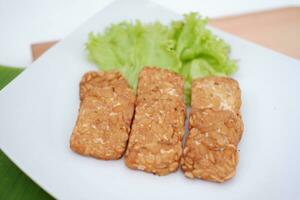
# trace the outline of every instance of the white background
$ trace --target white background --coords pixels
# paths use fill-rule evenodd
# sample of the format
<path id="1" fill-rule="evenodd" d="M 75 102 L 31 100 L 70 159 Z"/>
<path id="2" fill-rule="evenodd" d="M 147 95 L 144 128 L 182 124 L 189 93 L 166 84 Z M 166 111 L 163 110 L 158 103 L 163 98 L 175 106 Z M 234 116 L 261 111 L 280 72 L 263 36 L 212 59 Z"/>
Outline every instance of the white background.
<path id="1" fill-rule="evenodd" d="M 82 23 L 94 14 L 109 4 L 113 0 L 0 0 L 0 64 L 15 66 L 28 66 L 31 62 L 31 57 L 30 44 L 37 42 L 63 38 L 73 31 Z M 300 6 L 300 0 L 253 0 L 249 1 L 235 0 L 152 0 L 179 13 L 183 13 L 193 11 L 197 11 L 204 15 L 212 18 L 241 13 L 267 9 L 297 5 Z"/>

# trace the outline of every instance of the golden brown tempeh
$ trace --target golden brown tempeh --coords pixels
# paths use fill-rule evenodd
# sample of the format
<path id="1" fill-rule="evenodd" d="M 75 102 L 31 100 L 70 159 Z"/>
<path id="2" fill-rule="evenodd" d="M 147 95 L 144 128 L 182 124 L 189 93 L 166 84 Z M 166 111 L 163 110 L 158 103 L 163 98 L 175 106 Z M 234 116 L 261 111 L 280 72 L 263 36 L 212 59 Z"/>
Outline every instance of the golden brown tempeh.
<path id="1" fill-rule="evenodd" d="M 201 109 L 212 108 L 216 110 L 229 110 L 235 113 L 239 113 L 241 105 L 241 93 L 238 82 L 231 78 L 225 77 L 207 77 L 205 78 L 197 79 L 192 82 L 192 92 L 191 107 L 195 109 Z"/>
<path id="2" fill-rule="evenodd" d="M 237 146 L 241 138 L 243 130 L 243 123 L 240 116 L 240 111 L 241 99 L 240 90 L 237 82 L 231 78 L 219 77 L 210 77 L 208 78 L 198 79 L 193 81 L 192 86 L 192 96 L 191 109 L 189 123 L 190 134 L 188 135 L 184 150 L 182 161 L 182 168 L 186 176 L 190 178 L 198 178 L 211 181 L 222 182 L 229 179 L 235 175 L 236 168 L 238 161 L 238 157 Z"/>
<path id="3" fill-rule="evenodd" d="M 135 95 L 129 87 L 126 81 L 119 72 L 89 72 L 84 75 L 80 84 L 80 97 L 81 101 L 79 113 L 77 121 L 70 140 L 70 146 L 72 150 L 80 154 L 106 160 L 119 159 L 124 153 L 128 139 L 131 123 L 134 111 Z"/>
<path id="4" fill-rule="evenodd" d="M 125 156 L 125 163 L 129 168 L 142 170 L 160 175 L 165 175 L 174 171 L 178 168 L 182 151 L 182 138 L 184 134 L 185 110 L 183 87 L 183 79 L 178 75 L 167 70 L 147 67 L 143 69 L 139 76 L 137 103 L 128 146 Z"/>

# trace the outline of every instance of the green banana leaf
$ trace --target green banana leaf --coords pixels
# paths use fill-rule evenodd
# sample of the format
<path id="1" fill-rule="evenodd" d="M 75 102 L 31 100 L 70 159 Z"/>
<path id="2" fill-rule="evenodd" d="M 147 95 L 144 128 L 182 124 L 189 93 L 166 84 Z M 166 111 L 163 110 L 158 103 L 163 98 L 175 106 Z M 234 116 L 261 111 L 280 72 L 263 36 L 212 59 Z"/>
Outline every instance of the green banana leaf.
<path id="1" fill-rule="evenodd" d="M 52 200 L 53 198 L 35 183 L 25 174 L 0 150 L 0 200 L 37 200 L 35 199 L 42 200 Z M 24 70 L 21 68 L 16 68 L 1 66 L 0 64 L 0 90 L 3 88 Z"/>

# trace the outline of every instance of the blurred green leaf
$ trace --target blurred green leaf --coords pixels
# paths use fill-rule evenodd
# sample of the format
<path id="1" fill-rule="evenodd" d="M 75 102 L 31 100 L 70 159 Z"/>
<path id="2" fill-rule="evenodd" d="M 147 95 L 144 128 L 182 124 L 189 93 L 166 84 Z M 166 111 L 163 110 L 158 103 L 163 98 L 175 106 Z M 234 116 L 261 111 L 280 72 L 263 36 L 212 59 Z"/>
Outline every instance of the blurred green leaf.
<path id="1" fill-rule="evenodd" d="M 10 67 L 2 66 L 0 64 L 0 91 L 3 88 L 11 81 L 23 71 L 23 69 L 21 68 Z"/>
<path id="2" fill-rule="evenodd" d="M 48 200 L 53 198 L 35 183 L 25 174 L 0 150 L 0 200 L 34 200 L 36 199 L 41 200 Z M 8 67 L 0 65 L 0 90 L 2 89 L 10 82 L 24 70 L 22 68 Z"/>

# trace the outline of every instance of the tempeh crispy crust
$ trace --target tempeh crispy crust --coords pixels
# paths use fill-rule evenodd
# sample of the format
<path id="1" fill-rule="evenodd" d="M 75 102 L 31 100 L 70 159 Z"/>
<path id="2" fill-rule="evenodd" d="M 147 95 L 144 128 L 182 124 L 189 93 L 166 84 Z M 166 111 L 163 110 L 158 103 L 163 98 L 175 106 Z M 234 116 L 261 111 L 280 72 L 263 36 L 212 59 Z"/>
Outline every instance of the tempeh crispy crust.
<path id="1" fill-rule="evenodd" d="M 81 100 L 78 118 L 70 140 L 70 146 L 73 151 L 83 155 L 108 160 L 118 159 L 124 154 L 127 143 L 130 127 L 134 111 L 135 96 L 133 92 L 129 87 L 126 81 L 119 72 L 88 72 L 83 77 L 80 83 L 80 100 Z"/>
<path id="2" fill-rule="evenodd" d="M 185 110 L 183 87 L 183 79 L 176 74 L 167 70 L 156 68 L 147 67 L 140 73 L 139 78 L 136 109 L 128 146 L 125 156 L 125 163 L 129 168 L 141 170 L 159 175 L 165 175 L 177 170 L 182 152 L 182 139 L 184 134 Z"/>

